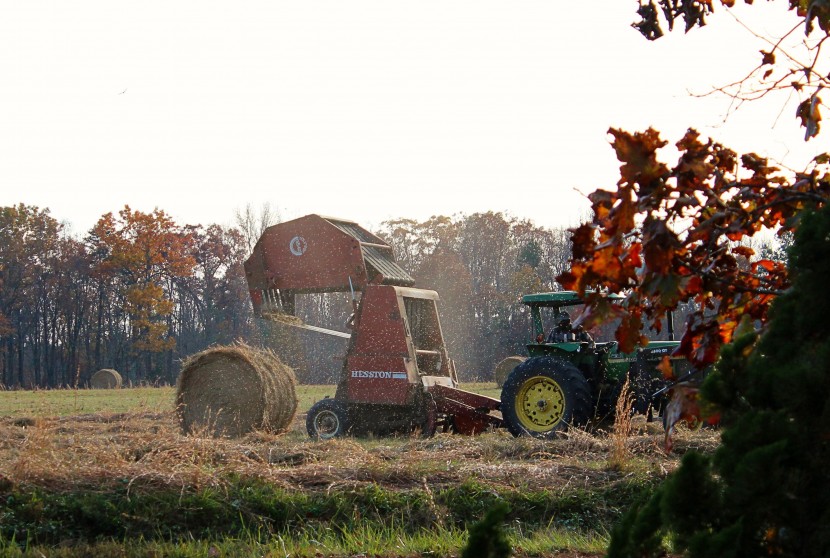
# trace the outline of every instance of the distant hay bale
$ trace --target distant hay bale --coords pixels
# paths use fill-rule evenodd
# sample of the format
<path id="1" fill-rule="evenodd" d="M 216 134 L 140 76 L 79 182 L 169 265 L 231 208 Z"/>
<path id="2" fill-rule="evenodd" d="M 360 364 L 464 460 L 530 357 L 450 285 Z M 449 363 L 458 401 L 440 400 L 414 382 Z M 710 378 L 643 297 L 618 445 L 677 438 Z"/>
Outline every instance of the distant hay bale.
<path id="1" fill-rule="evenodd" d="M 297 409 L 296 382 L 293 370 L 281 362 L 274 352 L 266 349 L 256 349 L 242 343 L 213 347 L 189 357 L 183 362 L 182 370 L 177 383 L 176 411 L 185 434 L 205 432 L 215 437 L 238 437 L 254 430 L 278 432 L 287 430 L 294 418 Z"/>
<path id="2" fill-rule="evenodd" d="M 122 377 L 115 369 L 101 369 L 92 375 L 90 382 L 90 386 L 94 389 L 114 389 L 122 387 Z"/>
<path id="3" fill-rule="evenodd" d="M 494 379 L 497 386 L 502 387 L 510 373 L 512 372 L 514 368 L 526 360 L 526 357 L 516 356 L 510 356 L 499 362 L 494 371 Z"/>

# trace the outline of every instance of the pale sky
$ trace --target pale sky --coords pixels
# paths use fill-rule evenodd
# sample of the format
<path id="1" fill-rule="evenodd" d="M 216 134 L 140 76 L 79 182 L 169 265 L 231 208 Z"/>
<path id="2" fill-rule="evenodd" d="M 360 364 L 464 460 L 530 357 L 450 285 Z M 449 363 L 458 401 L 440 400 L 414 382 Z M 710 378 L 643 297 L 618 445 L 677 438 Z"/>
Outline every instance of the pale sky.
<path id="1" fill-rule="evenodd" d="M 232 224 L 235 209 L 269 203 L 286 219 L 316 213 L 354 220 L 369 228 L 395 216 L 425 219 L 432 215 L 500 211 L 546 226 L 574 225 L 589 209 L 583 194 L 616 184 L 618 166 L 606 132 L 610 126 L 637 132 L 653 125 L 673 144 L 689 125 L 739 151 L 753 150 L 800 170 L 814 154 L 828 150 L 828 130 L 806 144 L 795 119 L 796 99 L 784 106 L 786 95 L 745 107 L 722 122 L 730 101 L 724 97 L 696 98 L 689 96 L 738 79 L 758 63 L 763 45 L 720 7 L 706 28 L 684 35 L 677 31 L 651 44 L 632 28 L 637 2 L 624 0 L 594 3 L 545 1 L 362 0 L 229 2 L 191 1 L 93 1 L 16 2 L 1 0 L 0 17 L 0 206 L 22 203 L 50 208 L 53 216 L 83 235 L 102 214 L 128 206 L 144 211 L 162 208 L 181 224 Z M 775 34 L 797 22 L 784 1 L 735 9 L 756 32 Z"/>

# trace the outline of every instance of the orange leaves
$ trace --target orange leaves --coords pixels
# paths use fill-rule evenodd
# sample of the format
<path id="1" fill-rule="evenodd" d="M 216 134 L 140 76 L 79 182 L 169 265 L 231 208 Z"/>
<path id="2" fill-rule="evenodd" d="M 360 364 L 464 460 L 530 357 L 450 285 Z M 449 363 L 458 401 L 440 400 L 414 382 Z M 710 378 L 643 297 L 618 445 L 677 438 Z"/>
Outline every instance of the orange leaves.
<path id="1" fill-rule="evenodd" d="M 583 256 L 581 260 L 574 260 L 570 269 L 557 277 L 557 281 L 566 289 L 578 291 L 582 293 L 587 289 L 599 286 L 618 292 L 625 289 L 634 284 L 637 264 L 641 261 L 639 257 L 639 247 L 629 250 L 623 250 L 616 242 L 608 242 L 596 247 L 589 253 L 585 251 L 583 246 Z"/>
<path id="2" fill-rule="evenodd" d="M 750 258 L 756 253 L 752 248 L 745 246 L 737 246 L 731 249 L 732 253 L 746 258 Z"/>
<path id="3" fill-rule="evenodd" d="M 144 213 L 131 210 L 128 205 L 119 212 L 119 219 L 114 218 L 111 213 L 104 215 L 92 229 L 92 241 L 98 252 L 105 256 L 100 266 L 101 270 L 127 275 L 129 281 L 134 283 L 158 280 L 166 275 L 185 277 L 192 274 L 195 261 L 191 255 L 192 235 L 174 223 L 165 212 L 157 209 L 152 213 Z"/>
<path id="4" fill-rule="evenodd" d="M 613 145 L 621 164 L 617 191 L 599 190 L 589 196 L 594 212 L 593 219 L 572 230 L 573 256 L 570 269 L 557 278 L 564 287 L 581 291 L 598 288 L 629 295 L 614 311 L 596 308 L 591 317 L 620 317 L 617 339 L 627 350 L 644 341 L 640 329 L 646 320 L 657 329 L 666 311 L 691 302 L 698 308 L 690 316 L 679 351 L 700 367 L 713 363 L 722 344 L 729 342 L 742 315 L 762 322 L 775 295 L 789 286 L 785 264 L 768 258 L 758 260 L 755 251 L 742 243 L 764 227 L 791 231 L 797 214 L 808 200 L 826 199 L 830 193 L 829 160 L 816 160 L 814 170 L 788 178 L 765 159 L 749 152 L 739 159 L 745 170 L 738 174 L 736 153 L 690 130 L 676 144 L 681 156 L 673 168 L 658 160 L 658 150 L 667 144 L 654 130 L 634 134 L 612 129 Z"/>
<path id="5" fill-rule="evenodd" d="M 571 231 L 572 252 L 575 259 L 586 259 L 592 255 L 596 246 L 596 226 L 587 223 L 579 226 Z M 600 219 L 601 217 L 596 218 Z"/>
<path id="6" fill-rule="evenodd" d="M 715 425 L 720 421 L 720 415 L 708 406 L 701 403 L 699 390 L 696 385 L 686 382 L 679 382 L 669 392 L 669 399 L 664 412 L 664 422 L 665 428 L 664 448 L 666 452 L 670 452 L 673 446 L 672 435 L 677 424 L 682 422 L 693 428 L 697 428 L 704 424 Z"/>
<path id="7" fill-rule="evenodd" d="M 616 193 L 601 189 L 599 189 L 588 195 L 588 197 L 592 204 L 592 209 L 596 217 L 596 221 L 603 223 L 608 219 L 616 198 Z"/>
<path id="8" fill-rule="evenodd" d="M 759 267 L 769 272 L 773 272 L 781 266 L 780 262 L 775 262 L 771 260 L 765 259 L 753 263 L 753 271 L 757 271 Z"/>
<path id="9" fill-rule="evenodd" d="M 631 245 L 628 249 L 623 252 L 623 257 L 622 259 L 624 267 L 631 269 L 638 269 L 644 264 L 641 256 L 642 250 L 642 243 L 636 242 Z"/>
<path id="10" fill-rule="evenodd" d="M 644 345 L 648 343 L 648 339 L 644 337 L 642 332 L 643 328 L 642 320 L 639 312 L 628 309 L 628 312 L 622 315 L 620 324 L 615 333 L 615 338 L 619 344 L 620 352 L 629 353 L 634 351 L 638 345 Z"/>
<path id="11" fill-rule="evenodd" d="M 662 177 L 668 173 L 668 168 L 657 160 L 656 153 L 657 149 L 664 147 L 668 143 L 659 137 L 659 133 L 650 127 L 647 131 L 633 134 L 612 128 L 608 132 L 615 137 L 611 145 L 616 150 L 617 159 L 623 163 L 620 168 L 621 179 L 618 184 L 639 185 L 641 195 L 649 195 Z"/>
<path id="12" fill-rule="evenodd" d="M 686 278 L 686 283 L 684 289 L 688 295 L 693 296 L 701 294 L 703 287 L 703 282 L 702 278 L 698 275 L 694 275 Z"/>
<path id="13" fill-rule="evenodd" d="M 690 128 L 677 144 L 677 148 L 681 151 L 681 157 L 673 173 L 677 180 L 677 189 L 684 194 L 688 195 L 696 190 L 705 189 L 707 180 L 711 175 L 716 164 L 722 165 L 729 158 L 715 158 L 713 152 L 717 147 L 710 141 L 704 144 L 700 141 L 698 132 Z M 687 204 L 695 202 L 687 199 L 683 202 Z"/>
<path id="14" fill-rule="evenodd" d="M 661 360 L 660 364 L 656 367 L 659 372 L 661 372 L 662 377 L 666 380 L 674 380 L 674 372 L 672 367 L 670 358 L 668 356 L 664 356 Z"/>
<path id="15" fill-rule="evenodd" d="M 645 261 L 647 268 L 650 272 L 665 275 L 669 273 L 674 259 L 675 251 L 679 248 L 680 244 L 675 233 L 670 230 L 664 221 L 660 220 L 649 220 L 644 224 L 643 237 L 645 257 Z"/>
<path id="16" fill-rule="evenodd" d="M 125 309 L 130 316 L 133 326 L 133 349 L 155 352 L 169 349 L 174 340 L 167 337 L 167 325 L 164 318 L 173 312 L 173 304 L 163 286 L 192 275 L 196 261 L 192 255 L 195 251 L 192 231 L 178 226 L 162 211 L 157 209 L 150 214 L 132 210 L 126 205 L 116 219 L 111 213 L 104 215 L 92 229 L 89 241 L 94 252 L 98 257 L 97 272 L 102 275 L 120 279 L 126 304 Z"/>
<path id="17" fill-rule="evenodd" d="M 815 136 L 819 133 L 821 117 L 819 109 L 819 105 L 821 105 L 821 99 L 814 93 L 811 97 L 799 104 L 797 108 L 797 117 L 801 120 L 801 124 L 805 129 L 805 141 Z"/>
<path id="18" fill-rule="evenodd" d="M 695 387 L 685 384 L 679 384 L 671 389 L 669 401 L 664 412 L 664 423 L 666 428 L 664 442 L 664 447 L 666 452 L 670 452 L 673 445 L 671 438 L 677 423 L 682 422 L 695 426 L 700 425 L 701 414 L 699 400 L 699 390 Z"/>

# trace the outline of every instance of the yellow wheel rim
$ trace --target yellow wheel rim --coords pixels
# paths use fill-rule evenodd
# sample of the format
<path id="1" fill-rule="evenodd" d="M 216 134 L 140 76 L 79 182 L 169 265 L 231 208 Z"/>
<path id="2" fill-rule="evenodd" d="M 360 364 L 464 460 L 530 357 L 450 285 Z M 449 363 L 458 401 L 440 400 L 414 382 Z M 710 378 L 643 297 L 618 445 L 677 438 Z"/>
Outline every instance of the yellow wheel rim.
<path id="1" fill-rule="evenodd" d="M 553 429 L 563 418 L 565 411 L 565 395 L 559 384 L 552 379 L 544 376 L 535 376 L 523 383 L 516 397 L 516 412 L 520 423 L 528 430 L 536 432 L 547 432 Z"/>

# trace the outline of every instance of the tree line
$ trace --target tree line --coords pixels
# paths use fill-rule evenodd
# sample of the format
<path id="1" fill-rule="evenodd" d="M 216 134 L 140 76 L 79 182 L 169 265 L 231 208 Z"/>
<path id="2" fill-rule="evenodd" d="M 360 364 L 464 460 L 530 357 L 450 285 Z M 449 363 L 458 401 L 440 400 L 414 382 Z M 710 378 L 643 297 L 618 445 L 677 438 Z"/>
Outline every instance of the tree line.
<path id="1" fill-rule="evenodd" d="M 75 238 L 47 210 L 21 204 L 0 209 L 0 379 L 5 387 L 52 387 L 84 385 L 98 368 L 115 368 L 133 382 L 174 382 L 180 357 L 214 343 L 226 343 L 246 334 L 250 327 L 247 292 L 241 267 L 245 252 L 244 238 L 237 229 L 217 226 L 179 226 L 161 209 L 146 214 L 126 207 L 117 213 L 103 215 L 83 239 Z"/>
<path id="2" fill-rule="evenodd" d="M 235 226 L 178 224 L 160 208 L 146 214 L 127 207 L 105 215 L 81 238 L 74 236 L 47 209 L 21 204 L 0 208 L 0 384 L 6 388 L 85 386 L 98 368 L 116 368 L 130 384 L 166 384 L 175 382 L 182 358 L 216 344 L 228 344 L 238 339 L 271 347 L 294 368 L 300 381 L 308 383 L 331 383 L 339 375 L 345 342 L 253 318 L 242 264 L 265 227 L 278 222 L 278 215 L 267 210 L 237 212 Z M 520 301 L 521 294 L 557 289 L 555 277 L 566 269 L 571 254 L 567 229 L 547 229 L 502 213 L 487 212 L 468 215 L 436 216 L 421 222 L 405 218 L 383 222 L 375 233 L 393 246 L 400 264 L 416 278 L 416 286 L 438 290 L 444 335 L 463 381 L 489 378 L 494 365 L 507 355 L 523 353 L 530 327 Z M 352 308 L 348 293 L 301 296 L 296 311 L 305 323 L 341 329 Z"/>

